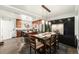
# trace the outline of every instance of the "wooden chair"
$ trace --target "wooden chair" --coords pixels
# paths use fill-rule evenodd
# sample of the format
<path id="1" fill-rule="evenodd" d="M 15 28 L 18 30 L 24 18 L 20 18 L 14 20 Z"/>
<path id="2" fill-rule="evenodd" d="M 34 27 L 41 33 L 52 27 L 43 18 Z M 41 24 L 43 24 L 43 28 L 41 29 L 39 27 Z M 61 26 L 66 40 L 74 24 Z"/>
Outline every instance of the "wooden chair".
<path id="1" fill-rule="evenodd" d="M 38 52 L 40 52 L 40 49 L 44 47 L 44 44 L 40 43 L 42 42 L 36 41 L 38 40 L 34 37 L 30 37 L 29 42 L 30 40 L 30 54 L 32 50 L 31 50 L 32 48 L 35 52 L 35 54 Z"/>
<path id="2" fill-rule="evenodd" d="M 24 32 L 22 32 L 22 37 L 24 38 L 25 44 L 28 44 L 29 42 L 29 34 Z"/>
<path id="3" fill-rule="evenodd" d="M 57 37 L 58 39 L 57 35 L 51 35 L 51 37 L 46 40 L 46 49 L 49 49 L 50 49 L 50 54 L 53 49 L 54 54 L 56 51 L 56 47 L 57 49 L 58 42 Z M 47 51 L 46 50 L 46 52 L 47 52 Z M 49 50 L 48 50 L 48 51 L 49 51 Z"/>

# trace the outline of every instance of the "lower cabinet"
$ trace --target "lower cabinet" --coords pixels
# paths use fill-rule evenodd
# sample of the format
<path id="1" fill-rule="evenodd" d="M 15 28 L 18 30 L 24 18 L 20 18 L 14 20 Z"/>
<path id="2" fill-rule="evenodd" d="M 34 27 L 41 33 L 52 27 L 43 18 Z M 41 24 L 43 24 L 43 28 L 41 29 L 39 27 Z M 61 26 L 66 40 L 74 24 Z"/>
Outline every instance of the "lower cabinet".
<path id="1" fill-rule="evenodd" d="M 18 30 L 16 31 L 17 37 L 21 37 L 22 35 L 22 31 L 20 30 Z"/>
<path id="2" fill-rule="evenodd" d="M 59 37 L 59 42 L 60 42 L 64 44 L 69 45 L 73 47 L 77 48 L 77 40 L 75 36 L 62 35 Z"/>

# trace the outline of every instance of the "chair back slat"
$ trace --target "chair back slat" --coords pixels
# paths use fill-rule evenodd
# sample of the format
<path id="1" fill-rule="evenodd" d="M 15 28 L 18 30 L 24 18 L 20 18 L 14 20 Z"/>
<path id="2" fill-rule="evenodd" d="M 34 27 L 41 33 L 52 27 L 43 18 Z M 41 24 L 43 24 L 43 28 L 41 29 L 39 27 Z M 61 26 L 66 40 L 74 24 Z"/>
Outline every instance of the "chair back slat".
<path id="1" fill-rule="evenodd" d="M 30 45 L 32 48 L 36 48 L 36 38 L 31 36 L 29 36 L 30 40 L 29 38 L 30 44 Z"/>

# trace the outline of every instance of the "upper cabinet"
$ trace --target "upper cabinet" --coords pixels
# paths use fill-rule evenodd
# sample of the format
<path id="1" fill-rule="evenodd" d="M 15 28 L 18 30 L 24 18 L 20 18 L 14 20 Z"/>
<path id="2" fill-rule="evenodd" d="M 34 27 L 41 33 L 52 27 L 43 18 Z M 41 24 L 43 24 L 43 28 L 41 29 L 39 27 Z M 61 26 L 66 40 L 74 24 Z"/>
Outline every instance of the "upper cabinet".
<path id="1" fill-rule="evenodd" d="M 16 28 L 21 28 L 22 26 L 22 20 L 20 19 L 16 19 Z"/>
<path id="2" fill-rule="evenodd" d="M 35 28 L 37 28 L 42 24 L 42 20 L 40 19 L 32 22 L 32 26 Z"/>

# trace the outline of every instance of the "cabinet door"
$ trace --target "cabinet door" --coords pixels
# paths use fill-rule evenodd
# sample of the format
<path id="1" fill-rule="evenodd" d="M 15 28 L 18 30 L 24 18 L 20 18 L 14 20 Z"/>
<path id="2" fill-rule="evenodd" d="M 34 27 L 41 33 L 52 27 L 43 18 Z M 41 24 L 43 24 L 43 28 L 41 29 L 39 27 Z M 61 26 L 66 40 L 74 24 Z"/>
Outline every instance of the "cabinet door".
<path id="1" fill-rule="evenodd" d="M 64 35 L 73 35 L 73 37 L 75 33 L 75 29 L 74 31 L 75 27 L 74 18 L 70 18 L 70 20 L 69 22 L 67 18 L 67 20 L 64 24 Z"/>
<path id="2" fill-rule="evenodd" d="M 22 26 L 22 21 L 20 19 L 16 19 L 16 28 L 21 28 Z"/>
<path id="3" fill-rule="evenodd" d="M 21 37 L 22 36 L 22 32 L 19 30 L 17 30 L 17 37 Z"/>

